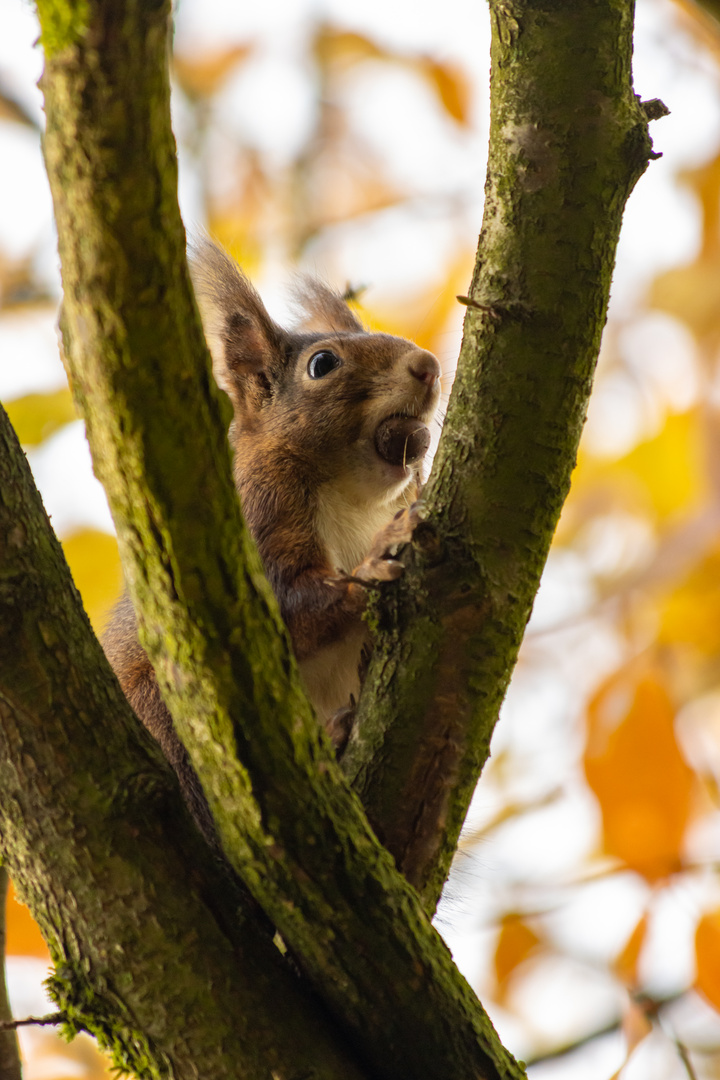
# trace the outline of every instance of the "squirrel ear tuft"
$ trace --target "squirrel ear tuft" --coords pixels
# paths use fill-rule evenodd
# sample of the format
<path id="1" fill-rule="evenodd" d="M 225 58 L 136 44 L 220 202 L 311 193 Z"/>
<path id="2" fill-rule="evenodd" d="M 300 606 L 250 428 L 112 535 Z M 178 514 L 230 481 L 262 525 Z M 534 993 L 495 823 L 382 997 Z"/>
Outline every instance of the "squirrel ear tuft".
<path id="1" fill-rule="evenodd" d="M 297 283 L 293 293 L 302 313 L 298 328 L 308 332 L 364 332 L 364 328 L 352 311 L 343 297 L 317 279 L 309 277 L 303 277 Z"/>
<path id="2" fill-rule="evenodd" d="M 270 317 L 258 294 L 231 257 L 209 239 L 204 238 L 192 244 L 190 251 L 190 269 L 196 297 L 213 362 L 213 372 L 218 383 L 235 401 L 242 396 L 241 383 L 246 376 L 265 372 L 274 365 L 282 354 L 283 331 Z"/>

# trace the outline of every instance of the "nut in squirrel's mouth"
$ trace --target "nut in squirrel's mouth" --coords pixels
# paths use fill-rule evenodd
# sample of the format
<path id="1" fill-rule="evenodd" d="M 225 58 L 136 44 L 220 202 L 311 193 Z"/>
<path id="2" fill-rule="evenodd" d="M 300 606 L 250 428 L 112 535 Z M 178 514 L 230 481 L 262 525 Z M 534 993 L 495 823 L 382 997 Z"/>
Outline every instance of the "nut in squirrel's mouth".
<path id="1" fill-rule="evenodd" d="M 431 437 L 428 427 L 416 417 L 394 415 L 387 418 L 380 423 L 375 433 L 375 448 L 379 456 L 390 465 L 404 467 L 415 464 L 425 456 L 430 445 Z"/>

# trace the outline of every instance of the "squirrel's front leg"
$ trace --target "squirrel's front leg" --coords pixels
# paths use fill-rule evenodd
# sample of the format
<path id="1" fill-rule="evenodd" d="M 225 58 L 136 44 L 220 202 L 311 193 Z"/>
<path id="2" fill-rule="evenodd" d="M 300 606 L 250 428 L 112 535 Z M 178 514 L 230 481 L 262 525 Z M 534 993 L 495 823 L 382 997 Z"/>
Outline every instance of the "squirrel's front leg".
<path id="1" fill-rule="evenodd" d="M 367 589 L 375 584 L 396 580 L 402 575 L 404 567 L 395 557 L 399 548 L 411 540 L 413 532 L 420 519 L 417 504 L 396 514 L 395 518 L 376 534 L 368 553 L 361 563 L 349 574 L 341 572 L 325 579 L 325 583 L 333 590 L 337 599 L 331 603 L 337 613 L 344 612 L 349 619 L 346 630 L 348 636 L 358 627 L 367 603 Z M 349 693 L 347 703 L 336 709 L 325 722 L 325 728 L 336 751 L 341 753 L 347 742 L 355 719 L 356 703 L 353 693 Z M 356 652 L 356 682 L 358 689 L 363 681 L 371 649 L 370 638 L 366 634 Z M 296 653 L 299 647 L 294 641 Z"/>
<path id="2" fill-rule="evenodd" d="M 395 580 L 401 576 L 404 570 L 403 566 L 395 557 L 400 547 L 411 541 L 414 530 L 420 521 L 419 505 L 416 501 L 411 507 L 399 511 L 392 520 L 375 535 L 370 550 L 364 560 L 354 569 L 349 577 L 352 581 L 365 583 L 370 586 L 374 583 Z"/>

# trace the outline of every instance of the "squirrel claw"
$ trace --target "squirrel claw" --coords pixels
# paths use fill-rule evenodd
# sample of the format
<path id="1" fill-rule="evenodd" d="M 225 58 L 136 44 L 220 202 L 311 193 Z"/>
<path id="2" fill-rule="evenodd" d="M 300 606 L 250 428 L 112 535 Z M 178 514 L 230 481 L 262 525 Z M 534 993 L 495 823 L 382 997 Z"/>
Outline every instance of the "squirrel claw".
<path id="1" fill-rule="evenodd" d="M 399 511 L 391 521 L 376 534 L 371 548 L 367 556 L 350 574 L 340 571 L 324 580 L 326 584 L 336 588 L 340 588 L 354 584 L 370 588 L 374 583 L 398 580 L 404 572 L 404 566 L 394 557 L 400 547 L 412 540 L 414 530 L 421 520 L 419 505 L 416 501 L 410 508 Z"/>
<path id="2" fill-rule="evenodd" d="M 351 578 L 359 583 L 387 582 L 397 580 L 404 572 L 404 566 L 393 557 L 400 547 L 411 540 L 415 528 L 421 519 L 417 501 L 410 508 L 399 511 L 391 521 L 376 534 L 370 551 L 361 564 L 353 571 Z"/>
<path id="3" fill-rule="evenodd" d="M 361 584 L 371 585 L 372 583 L 397 580 L 403 573 L 405 568 L 397 560 L 384 556 L 375 556 L 371 553 L 355 571 L 352 579 Z"/>
<path id="4" fill-rule="evenodd" d="M 346 746 L 353 728 L 356 711 L 356 704 L 352 694 L 349 704 L 337 710 L 327 722 L 325 728 L 337 757 L 341 756 Z"/>
<path id="5" fill-rule="evenodd" d="M 411 507 L 399 511 L 388 525 L 379 531 L 374 540 L 368 558 L 387 558 L 389 554 L 396 552 L 399 547 L 411 541 L 414 530 L 421 520 L 419 503 L 415 502 Z"/>

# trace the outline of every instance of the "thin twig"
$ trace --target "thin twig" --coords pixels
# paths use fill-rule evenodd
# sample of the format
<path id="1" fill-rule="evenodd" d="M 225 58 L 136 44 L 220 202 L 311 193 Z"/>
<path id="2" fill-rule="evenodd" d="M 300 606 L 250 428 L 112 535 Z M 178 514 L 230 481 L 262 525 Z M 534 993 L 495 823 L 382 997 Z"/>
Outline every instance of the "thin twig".
<path id="1" fill-rule="evenodd" d="M 21 1026 L 32 1025 L 44 1026 L 45 1025 L 58 1025 L 65 1022 L 67 1018 L 64 1012 L 59 1011 L 39 1017 L 29 1017 L 22 1019 L 13 1019 L 0 1022 L 0 1031 L 7 1030 L 14 1030 Z"/>
<path id="2" fill-rule="evenodd" d="M 601 1038 L 621 1031 L 622 1018 L 619 1016 L 602 1026 L 569 1043 L 551 1050 L 541 1052 L 531 1057 L 526 1057 L 525 1062 L 528 1067 L 562 1058 L 573 1053 L 592 1042 Z M 684 990 L 661 998 L 650 998 L 643 995 L 636 995 L 636 1000 L 641 1004 L 649 1019 L 654 1020 L 659 1019 L 659 1015 L 664 1008 L 675 1003 L 683 998 L 688 992 Z M 688 1051 L 679 1041 L 670 1036 L 676 1045 L 686 1067 L 689 1068 L 686 1059 Z M 689 1080 L 697 1080 L 695 1073 L 689 1072 Z"/>

